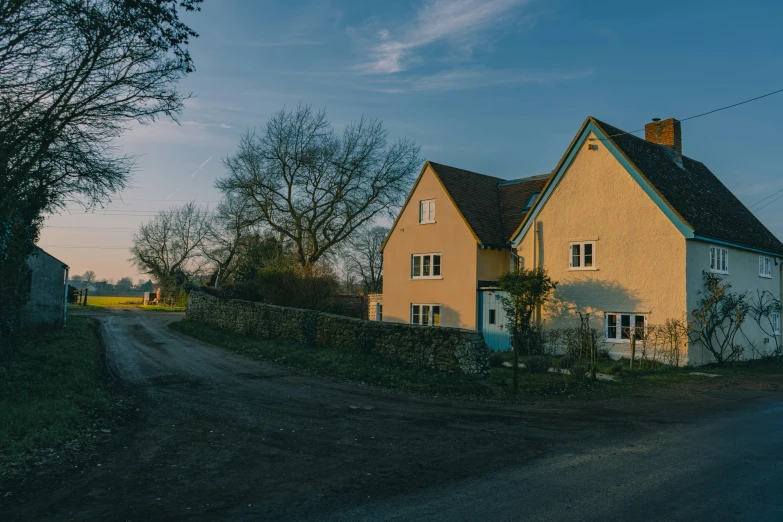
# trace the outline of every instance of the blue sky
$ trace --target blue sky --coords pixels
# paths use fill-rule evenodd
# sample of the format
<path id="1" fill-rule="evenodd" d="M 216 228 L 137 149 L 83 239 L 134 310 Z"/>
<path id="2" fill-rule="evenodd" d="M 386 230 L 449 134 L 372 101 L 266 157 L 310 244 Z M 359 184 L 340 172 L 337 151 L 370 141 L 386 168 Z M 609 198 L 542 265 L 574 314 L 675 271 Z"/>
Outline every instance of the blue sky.
<path id="1" fill-rule="evenodd" d="M 651 118 L 683 118 L 783 88 L 783 30 L 783 4 L 776 2 L 681 1 L 677 2 L 474 0 L 345 1 L 325 0 L 279 2 L 248 0 L 206 0 L 202 12 L 185 18 L 201 35 L 190 46 L 198 70 L 181 83 L 181 91 L 193 93 L 178 125 L 167 122 L 131 128 L 120 143 L 126 152 L 139 155 L 132 187 L 104 211 L 86 215 L 80 209 L 49 219 L 39 244 L 70 265 L 76 274 L 91 269 L 104 278 L 139 277 L 127 261 L 131 230 L 157 210 L 191 198 L 214 206 L 220 197 L 212 184 L 222 173 L 221 159 L 232 152 L 243 129 L 263 125 L 269 115 L 282 107 L 305 103 L 326 111 L 337 128 L 363 115 L 383 120 L 393 136 L 407 136 L 420 143 L 425 158 L 507 179 L 551 171 L 588 114 L 628 131 L 642 128 Z M 783 188 L 783 169 L 779 160 L 783 94 L 683 123 L 684 154 L 704 162 L 748 206 Z M 783 237 L 783 198 L 756 213 L 778 237 Z"/>

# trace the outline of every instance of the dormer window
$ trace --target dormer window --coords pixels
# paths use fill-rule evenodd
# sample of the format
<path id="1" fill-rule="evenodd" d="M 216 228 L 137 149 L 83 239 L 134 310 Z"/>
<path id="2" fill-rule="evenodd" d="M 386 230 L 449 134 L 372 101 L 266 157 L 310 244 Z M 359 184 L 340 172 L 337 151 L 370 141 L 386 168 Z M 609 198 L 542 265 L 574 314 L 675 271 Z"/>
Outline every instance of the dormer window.
<path id="1" fill-rule="evenodd" d="M 536 191 L 538 192 L 533 192 L 527 201 L 522 211 L 522 212 L 526 212 L 530 210 L 534 204 L 540 194 L 540 191 Z"/>
<path id="2" fill-rule="evenodd" d="M 435 200 L 433 199 L 431 200 L 424 200 L 420 201 L 419 210 L 419 223 L 422 224 L 431 223 L 435 223 Z"/>

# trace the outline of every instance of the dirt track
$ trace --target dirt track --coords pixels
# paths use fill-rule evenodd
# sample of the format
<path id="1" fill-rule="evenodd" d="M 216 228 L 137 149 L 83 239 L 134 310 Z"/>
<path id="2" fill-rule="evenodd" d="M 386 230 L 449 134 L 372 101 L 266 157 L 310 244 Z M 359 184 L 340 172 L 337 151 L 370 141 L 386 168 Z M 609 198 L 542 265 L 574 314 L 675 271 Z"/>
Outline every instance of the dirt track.
<path id="1" fill-rule="evenodd" d="M 426 492 L 464 486 L 465 482 L 516 470 L 566 451 L 571 455 L 637 438 L 641 434 L 691 422 L 695 412 L 737 410 L 742 404 L 688 391 L 656 398 L 583 405 L 516 406 L 419 398 L 302 375 L 244 358 L 179 335 L 165 326 L 181 315 L 119 310 L 100 315 L 110 372 L 134 394 L 138 412 L 106 443 L 100 458 L 67 466 L 28 483 L 0 506 L 0 512 L 22 520 L 129 520 L 196 519 L 219 520 L 356 518 L 417 517 L 388 511 L 362 511 L 364 505 L 382 506 Z M 487 498 L 488 506 L 506 495 L 500 486 L 497 499 Z"/>

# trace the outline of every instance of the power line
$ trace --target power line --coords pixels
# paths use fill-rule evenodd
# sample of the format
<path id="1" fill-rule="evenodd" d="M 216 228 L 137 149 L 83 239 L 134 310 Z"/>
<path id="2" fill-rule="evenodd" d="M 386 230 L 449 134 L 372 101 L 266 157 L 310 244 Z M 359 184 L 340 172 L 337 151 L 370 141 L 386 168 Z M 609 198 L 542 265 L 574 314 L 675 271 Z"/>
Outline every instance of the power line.
<path id="1" fill-rule="evenodd" d="M 756 213 L 760 211 L 764 208 L 775 202 L 780 199 L 783 198 L 783 194 L 780 195 L 771 201 L 770 201 L 758 208 L 754 211 L 752 212 Z"/>
<path id="2" fill-rule="evenodd" d="M 765 98 L 783 92 L 783 89 L 779 89 L 756 97 L 711 110 L 706 112 L 684 118 L 678 119 L 678 121 L 682 122 L 698 118 L 721 111 L 735 107 Z M 616 134 L 608 136 L 608 138 L 641 132 L 645 130 L 644 128 Z"/>
<path id="3" fill-rule="evenodd" d="M 132 246 L 100 246 L 78 245 L 38 245 L 42 248 L 65 248 L 72 249 L 70 248 L 93 249 L 128 249 Z"/>
<path id="4" fill-rule="evenodd" d="M 757 205 L 763 202 L 779 193 L 783 192 L 783 189 L 779 189 L 781 190 L 776 191 L 762 199 L 751 205 L 750 206 L 752 207 Z"/>
<path id="5" fill-rule="evenodd" d="M 109 227 L 96 227 L 74 226 L 48 226 L 48 225 L 44 227 L 47 228 L 71 229 L 79 229 L 102 230 L 137 230 L 134 228 Z"/>

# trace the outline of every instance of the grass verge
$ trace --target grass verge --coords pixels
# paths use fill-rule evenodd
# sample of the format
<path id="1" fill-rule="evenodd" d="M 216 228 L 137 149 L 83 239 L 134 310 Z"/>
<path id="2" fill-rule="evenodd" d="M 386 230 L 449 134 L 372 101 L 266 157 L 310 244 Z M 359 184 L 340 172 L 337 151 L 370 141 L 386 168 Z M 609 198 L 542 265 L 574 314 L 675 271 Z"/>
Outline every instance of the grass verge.
<path id="1" fill-rule="evenodd" d="M 468 375 L 446 374 L 426 368 L 416 367 L 379 354 L 344 351 L 332 348 L 314 347 L 286 341 L 260 339 L 188 320 L 172 322 L 169 327 L 192 338 L 242 354 L 312 373 L 321 374 L 352 381 L 411 392 L 458 397 L 479 398 L 514 402 L 518 401 L 550 399 L 578 399 L 595 400 L 637 396 L 644 393 L 694 382 L 719 384 L 718 378 L 694 374 L 698 372 L 718 374 L 722 383 L 742 384 L 742 379 L 752 379 L 783 375 L 783 367 L 771 361 L 752 361 L 723 368 L 684 367 L 628 372 L 628 361 L 606 361 L 598 365 L 598 371 L 608 373 L 620 363 L 624 370 L 614 374 L 614 380 L 593 382 L 583 379 L 578 381 L 566 375 L 551 373 L 528 374 L 524 368 L 520 370 L 520 394 L 514 394 L 512 390 L 512 369 L 507 367 L 492 368 L 490 379 L 481 379 Z"/>
<path id="2" fill-rule="evenodd" d="M 45 330 L 24 330 L 16 340 L 16 349 L 12 359 L 0 374 L 0 455 L 5 459 L 11 460 L 29 451 L 54 444 L 73 435 L 86 424 L 88 418 L 106 412 L 111 403 L 110 393 L 104 388 L 102 349 L 95 320 L 84 317 L 69 317 L 67 329 Z"/>

